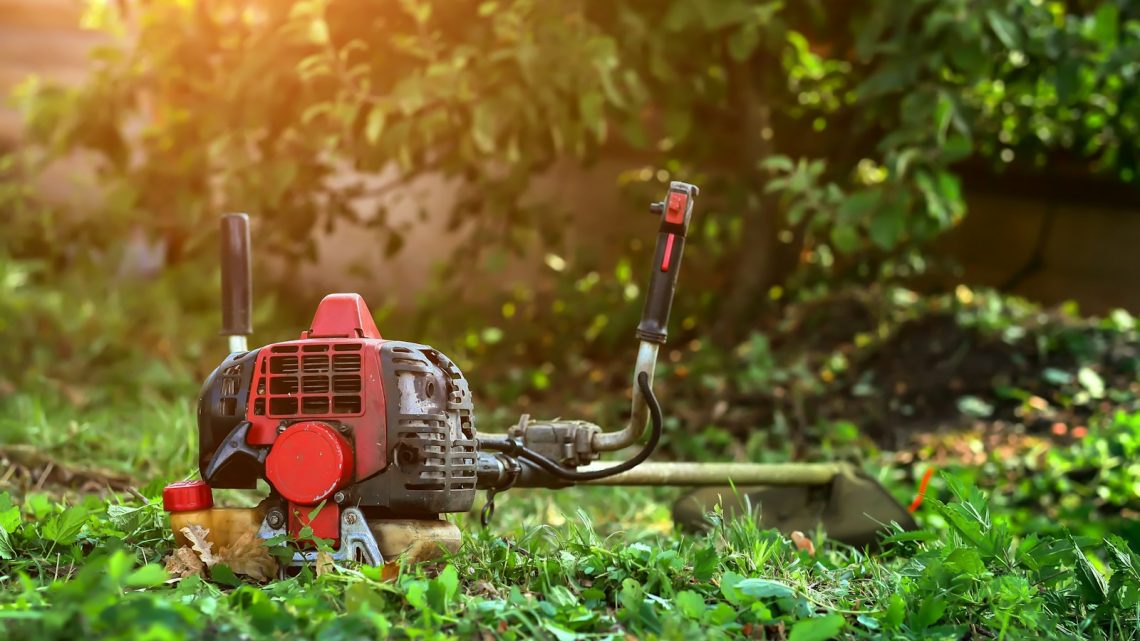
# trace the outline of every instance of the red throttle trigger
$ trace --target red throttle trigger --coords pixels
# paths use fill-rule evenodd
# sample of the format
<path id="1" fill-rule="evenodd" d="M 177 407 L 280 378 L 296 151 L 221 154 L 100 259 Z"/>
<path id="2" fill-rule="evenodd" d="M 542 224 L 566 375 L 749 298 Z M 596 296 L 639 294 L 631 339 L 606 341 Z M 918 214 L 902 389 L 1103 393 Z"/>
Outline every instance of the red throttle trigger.
<path id="1" fill-rule="evenodd" d="M 675 237 L 675 234 L 669 234 L 667 238 L 666 244 L 660 267 L 660 271 L 664 272 L 668 272 L 670 265 Z"/>
<path id="2" fill-rule="evenodd" d="M 688 212 L 688 194 L 678 191 L 671 191 L 670 193 L 664 218 L 666 222 L 674 224 L 685 224 Z"/>
<path id="3" fill-rule="evenodd" d="M 671 190 L 664 212 L 663 220 L 666 224 L 686 226 L 686 218 L 690 211 L 688 194 Z M 674 245 L 677 236 L 676 232 L 669 232 L 667 238 L 659 269 L 663 272 L 668 272 L 670 267 Z"/>

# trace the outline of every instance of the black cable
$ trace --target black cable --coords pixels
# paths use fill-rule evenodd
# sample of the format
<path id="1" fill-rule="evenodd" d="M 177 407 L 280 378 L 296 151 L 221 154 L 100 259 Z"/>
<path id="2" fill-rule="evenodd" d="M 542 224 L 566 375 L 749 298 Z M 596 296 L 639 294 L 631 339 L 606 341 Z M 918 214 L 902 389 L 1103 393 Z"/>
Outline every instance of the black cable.
<path id="1" fill-rule="evenodd" d="M 652 426 L 649 440 L 641 450 L 631 458 L 615 466 L 602 470 L 583 472 L 568 469 L 551 459 L 510 439 L 502 441 L 481 441 L 480 446 L 484 449 L 499 451 L 528 460 L 549 473 L 561 479 L 574 482 L 590 481 L 608 477 L 627 471 L 646 460 L 652 454 L 659 442 L 663 431 L 663 423 L 660 405 L 649 382 L 647 372 L 641 372 L 637 378 L 638 385 L 650 411 Z"/>

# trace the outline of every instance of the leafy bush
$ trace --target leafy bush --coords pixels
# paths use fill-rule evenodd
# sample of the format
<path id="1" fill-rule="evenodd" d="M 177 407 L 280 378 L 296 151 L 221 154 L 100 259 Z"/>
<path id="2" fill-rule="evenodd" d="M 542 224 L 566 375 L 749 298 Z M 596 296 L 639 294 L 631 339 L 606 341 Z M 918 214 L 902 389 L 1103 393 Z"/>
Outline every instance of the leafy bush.
<path id="1" fill-rule="evenodd" d="M 104 247 L 137 225 L 163 243 L 172 262 L 202 254 L 215 212 L 239 208 L 274 222 L 260 227 L 259 243 L 269 255 L 309 254 L 314 231 L 352 220 L 376 229 L 390 252 L 400 249 L 403 230 L 386 215 L 401 186 L 430 173 L 452 179 L 460 194 L 448 224 L 468 241 L 460 250 L 474 257 L 558 239 L 568 219 L 528 197 L 531 180 L 563 158 L 583 163 L 632 149 L 636 156 L 623 180 L 634 187 L 680 177 L 705 185 L 707 197 L 699 222 L 710 248 L 696 271 L 731 291 L 702 315 L 729 337 L 749 322 L 748 312 L 795 265 L 827 270 L 849 262 L 843 255 L 911 249 L 958 223 L 964 211 L 956 164 L 978 153 L 1002 165 L 1015 161 L 1044 166 L 1057 150 L 1091 159 L 1091 166 L 1128 181 L 1136 178 L 1136 77 L 1140 22 L 1135 4 L 1108 0 L 1074 3 L 1003 0 L 932 2 L 789 3 L 751 0 L 645 2 L 423 1 L 388 2 L 233 0 L 208 3 L 141 3 L 122 16 L 111 4 L 96 4 L 88 22 L 134 38 L 97 49 L 92 79 L 73 91 L 29 83 L 23 94 L 32 131 L 50 151 L 93 150 L 108 194 L 105 214 L 83 229 L 87 241 Z"/>

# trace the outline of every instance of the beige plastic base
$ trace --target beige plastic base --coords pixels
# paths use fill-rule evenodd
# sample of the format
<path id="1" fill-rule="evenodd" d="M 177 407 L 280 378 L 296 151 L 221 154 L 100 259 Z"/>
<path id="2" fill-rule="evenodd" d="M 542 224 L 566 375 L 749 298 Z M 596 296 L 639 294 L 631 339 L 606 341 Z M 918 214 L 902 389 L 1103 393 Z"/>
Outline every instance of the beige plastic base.
<path id="1" fill-rule="evenodd" d="M 375 540 L 372 556 L 378 551 L 387 578 L 396 578 L 401 563 L 417 563 L 434 560 L 458 551 L 462 542 L 461 533 L 455 524 L 445 520 L 387 519 L 383 520 L 367 520 L 367 531 L 357 531 L 356 536 L 367 539 L 369 531 Z M 267 537 L 263 523 L 266 510 L 260 506 L 253 508 L 216 508 L 171 514 L 171 524 L 177 546 L 191 545 L 180 530 L 192 524 L 209 530 L 208 538 L 217 550 L 231 545 L 242 535 L 252 533 Z M 312 563 L 313 550 L 298 551 L 297 564 Z M 267 534 L 284 533 L 284 530 L 270 530 Z M 371 546 L 371 541 L 364 542 Z"/>
<path id="2" fill-rule="evenodd" d="M 214 545 L 215 551 L 232 544 L 245 533 L 256 534 L 265 516 L 265 511 L 262 507 L 246 508 L 215 507 L 210 509 L 185 512 L 171 513 L 170 518 L 176 546 L 192 545 L 180 530 L 191 525 L 198 525 L 210 531 L 208 538 Z"/>
<path id="3" fill-rule="evenodd" d="M 458 551 L 462 542 L 461 534 L 456 524 L 443 520 L 391 519 L 393 520 L 369 520 L 369 526 L 376 539 L 381 554 L 385 560 L 390 562 L 399 559 L 414 563 L 433 560 Z"/>

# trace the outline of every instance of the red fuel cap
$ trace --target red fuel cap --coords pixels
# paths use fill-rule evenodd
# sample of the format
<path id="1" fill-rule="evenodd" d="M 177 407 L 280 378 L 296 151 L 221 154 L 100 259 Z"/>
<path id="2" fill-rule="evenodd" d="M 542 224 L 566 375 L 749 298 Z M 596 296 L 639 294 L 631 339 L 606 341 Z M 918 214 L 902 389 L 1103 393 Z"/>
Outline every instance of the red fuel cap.
<path id="1" fill-rule="evenodd" d="M 208 484 L 201 480 L 190 480 L 174 483 L 166 486 L 163 490 L 163 507 L 168 512 L 183 512 L 207 509 L 213 507 L 212 490 Z"/>
<path id="2" fill-rule="evenodd" d="M 277 437 L 266 459 L 266 477 L 276 490 L 287 500 L 297 504 L 314 505 L 326 499 L 351 479 L 353 469 L 352 448 L 348 441 L 329 425 L 318 422 L 304 422 L 292 425 Z"/>

